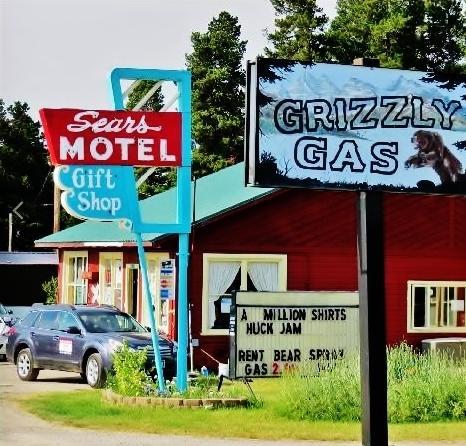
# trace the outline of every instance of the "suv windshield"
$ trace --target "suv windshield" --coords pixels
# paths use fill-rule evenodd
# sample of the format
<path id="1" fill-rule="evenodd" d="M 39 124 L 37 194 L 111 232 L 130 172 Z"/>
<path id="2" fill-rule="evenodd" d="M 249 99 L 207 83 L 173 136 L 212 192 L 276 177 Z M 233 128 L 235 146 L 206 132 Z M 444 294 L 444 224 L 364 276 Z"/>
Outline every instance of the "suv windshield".
<path id="1" fill-rule="evenodd" d="M 142 327 L 138 322 L 129 315 L 125 313 L 121 313 L 101 311 L 79 311 L 78 315 L 87 331 L 93 333 L 118 332 L 146 332 L 147 330 Z"/>

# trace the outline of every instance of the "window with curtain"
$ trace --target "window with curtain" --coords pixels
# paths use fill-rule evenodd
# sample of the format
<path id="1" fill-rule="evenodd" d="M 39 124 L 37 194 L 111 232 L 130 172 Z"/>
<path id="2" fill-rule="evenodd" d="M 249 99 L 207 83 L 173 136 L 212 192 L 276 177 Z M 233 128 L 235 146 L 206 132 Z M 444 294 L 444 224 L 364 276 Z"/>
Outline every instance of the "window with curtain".
<path id="1" fill-rule="evenodd" d="M 123 273 L 123 257 L 122 253 L 100 253 L 100 259 L 99 274 L 101 290 L 100 297 L 101 295 L 101 304 L 113 305 L 122 310 L 122 295 Z"/>
<path id="2" fill-rule="evenodd" d="M 222 335 L 228 329 L 230 308 L 233 292 L 238 290 L 249 291 L 286 291 L 286 255 L 236 255 L 204 254 L 204 273 L 203 332 L 217 332 Z"/>
<path id="3" fill-rule="evenodd" d="M 65 252 L 64 257 L 64 281 L 63 279 L 64 287 L 64 291 L 62 301 L 71 304 L 83 304 L 87 302 L 87 282 L 83 277 L 83 272 L 87 270 L 88 265 L 87 252 Z"/>
<path id="4" fill-rule="evenodd" d="M 430 282 L 408 281 L 408 331 L 414 332 L 418 331 L 437 332 L 466 332 L 465 310 L 466 288 L 466 282 Z"/>

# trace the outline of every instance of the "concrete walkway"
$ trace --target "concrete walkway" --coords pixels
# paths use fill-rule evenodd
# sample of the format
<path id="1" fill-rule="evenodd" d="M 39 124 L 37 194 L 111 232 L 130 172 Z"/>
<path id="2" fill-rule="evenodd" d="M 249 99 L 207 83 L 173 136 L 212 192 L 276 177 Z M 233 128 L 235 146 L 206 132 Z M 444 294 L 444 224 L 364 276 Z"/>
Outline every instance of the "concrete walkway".
<path id="1" fill-rule="evenodd" d="M 98 431 L 68 427 L 53 423 L 49 423 L 19 409 L 17 405 L 9 401 L 9 396 L 39 392 L 81 390 L 90 388 L 82 382 L 78 374 L 49 371 L 41 371 L 38 380 L 34 382 L 22 382 L 17 377 L 14 367 L 6 363 L 0 363 L 0 443 L 5 445 L 50 446 L 152 446 L 295 446 L 361 446 L 360 442 L 344 442 L 298 441 L 280 440 L 276 441 L 220 438 L 196 438 L 188 436 L 179 436 Z M 466 446 L 466 440 L 462 442 L 390 442 L 390 446 Z"/>

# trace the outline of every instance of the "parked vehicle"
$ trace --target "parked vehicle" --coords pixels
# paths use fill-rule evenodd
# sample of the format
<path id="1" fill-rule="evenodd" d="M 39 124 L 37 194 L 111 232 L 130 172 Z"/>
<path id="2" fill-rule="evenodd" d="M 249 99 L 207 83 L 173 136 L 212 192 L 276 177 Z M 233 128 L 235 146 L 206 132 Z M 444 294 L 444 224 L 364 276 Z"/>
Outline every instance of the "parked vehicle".
<path id="1" fill-rule="evenodd" d="M 0 302 L 0 360 L 4 360 L 6 357 L 6 346 L 8 338 L 7 337 L 7 333 L 9 332 L 10 328 L 14 323 L 15 319 L 11 310 L 7 310 Z"/>
<path id="2" fill-rule="evenodd" d="M 97 306 L 55 304 L 51 305 L 35 304 L 29 313 L 10 330 L 6 352 L 8 361 L 16 364 L 18 377 L 25 381 L 31 381 L 36 379 L 41 369 L 52 369 L 79 372 L 91 387 L 98 388 L 104 385 L 107 373 L 112 367 L 113 353 L 126 342 L 131 349 L 147 349 L 148 358 L 147 369 L 152 372 L 156 369 L 150 332 L 129 315 L 112 306 Z M 176 372 L 176 358 L 177 344 L 159 333 L 159 344 L 165 378 L 171 379 Z"/>

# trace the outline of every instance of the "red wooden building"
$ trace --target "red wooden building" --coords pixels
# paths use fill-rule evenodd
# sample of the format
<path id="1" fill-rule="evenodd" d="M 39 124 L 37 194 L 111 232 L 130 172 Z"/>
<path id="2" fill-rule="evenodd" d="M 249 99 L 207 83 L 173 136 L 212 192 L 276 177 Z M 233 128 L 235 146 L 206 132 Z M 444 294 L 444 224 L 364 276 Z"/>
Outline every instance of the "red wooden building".
<path id="1" fill-rule="evenodd" d="M 191 309 L 195 365 L 215 366 L 208 355 L 226 363 L 228 356 L 228 322 L 229 296 L 232 290 L 358 291 L 357 263 L 356 192 L 299 189 L 269 189 L 247 188 L 243 185 L 244 165 L 239 164 L 193 182 L 194 222 L 192 230 L 188 277 L 188 297 Z M 465 335 L 466 241 L 466 200 L 462 197 L 391 194 L 385 193 L 383 197 L 385 245 L 385 274 L 387 343 L 392 344 L 405 340 L 417 346 L 425 338 Z M 59 249 L 60 301 L 73 303 L 94 302 L 113 304 L 133 314 L 143 323 L 147 321 L 141 293 L 142 288 L 134 239 L 115 223 L 86 222 L 36 241 L 36 247 Z M 173 335 L 176 321 L 175 305 L 160 299 L 157 279 L 162 258 L 176 258 L 177 236 L 162 234 L 145 234 L 144 238 L 159 327 Z M 174 210 L 174 191 L 169 191 L 141 202 L 145 220 L 170 218 Z"/>

